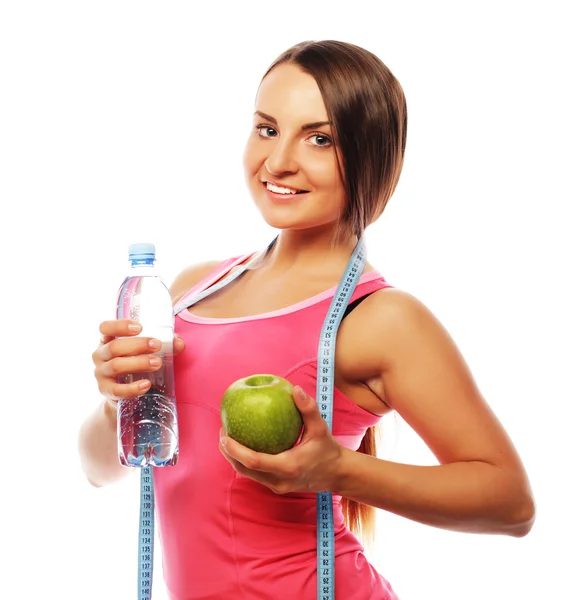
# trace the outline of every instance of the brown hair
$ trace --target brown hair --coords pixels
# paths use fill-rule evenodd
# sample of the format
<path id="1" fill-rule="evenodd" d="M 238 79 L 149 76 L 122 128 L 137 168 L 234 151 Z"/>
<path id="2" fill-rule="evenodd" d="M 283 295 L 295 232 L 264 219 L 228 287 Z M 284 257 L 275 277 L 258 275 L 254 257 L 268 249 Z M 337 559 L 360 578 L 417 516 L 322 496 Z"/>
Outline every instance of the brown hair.
<path id="1" fill-rule="evenodd" d="M 361 47 L 340 41 L 326 40 L 301 42 L 282 53 L 269 68 L 262 79 L 276 67 L 285 63 L 294 64 L 314 78 L 319 87 L 334 134 L 337 163 L 346 194 L 347 201 L 335 231 L 334 242 L 355 235 L 360 238 L 366 228 L 380 217 L 395 190 L 403 167 L 407 130 L 407 109 L 404 91 L 394 75 L 378 57 Z M 350 529 L 366 544 L 372 540 L 374 532 L 375 508 L 343 497 L 342 506 L 345 520 Z M 376 457 L 375 427 L 371 427 L 366 432 L 358 450 Z"/>

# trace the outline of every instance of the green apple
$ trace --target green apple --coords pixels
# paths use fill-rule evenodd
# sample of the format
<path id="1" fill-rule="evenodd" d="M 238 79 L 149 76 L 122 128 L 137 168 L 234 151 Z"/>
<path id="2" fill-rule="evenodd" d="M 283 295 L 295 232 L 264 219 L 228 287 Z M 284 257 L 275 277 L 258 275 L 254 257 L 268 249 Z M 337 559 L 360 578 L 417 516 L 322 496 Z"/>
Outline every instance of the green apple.
<path id="1" fill-rule="evenodd" d="M 234 381 L 226 390 L 221 401 L 221 420 L 227 435 L 247 447 L 253 450 L 270 454 L 277 454 L 291 448 L 299 438 L 303 424 L 303 419 L 293 400 L 293 385 L 287 380 L 281 377 L 269 374 L 257 374 Z"/>

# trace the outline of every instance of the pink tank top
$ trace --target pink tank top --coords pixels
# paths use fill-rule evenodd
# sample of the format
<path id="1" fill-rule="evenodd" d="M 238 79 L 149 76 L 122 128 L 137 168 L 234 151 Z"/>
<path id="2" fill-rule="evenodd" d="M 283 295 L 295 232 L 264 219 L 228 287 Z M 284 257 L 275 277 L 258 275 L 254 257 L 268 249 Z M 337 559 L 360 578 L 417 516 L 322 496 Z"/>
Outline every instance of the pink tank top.
<path id="1" fill-rule="evenodd" d="M 316 600 L 316 494 L 276 494 L 263 485 L 237 474 L 219 451 L 220 405 L 223 393 L 234 380 L 257 373 L 277 374 L 300 386 L 312 397 L 316 397 L 317 356 L 320 333 L 336 286 L 307 300 L 277 311 L 248 317 L 219 319 L 195 316 L 185 308 L 176 316 L 175 328 L 186 344 L 185 350 L 175 357 L 175 379 L 179 434 L 179 459 L 174 467 L 154 469 L 155 500 L 165 580 L 171 600 Z M 361 544 L 344 524 L 339 496 L 333 495 L 335 534 L 335 580 L 337 600 L 397 600 L 391 586 L 365 558 Z M 382 418 L 363 410 L 335 387 L 332 431 L 339 443 L 356 451 L 367 429 Z M 208 288 L 237 265 L 250 258 L 250 254 L 226 260 L 184 296 L 176 307 Z M 362 274 L 350 302 L 390 285 L 376 271 Z"/>

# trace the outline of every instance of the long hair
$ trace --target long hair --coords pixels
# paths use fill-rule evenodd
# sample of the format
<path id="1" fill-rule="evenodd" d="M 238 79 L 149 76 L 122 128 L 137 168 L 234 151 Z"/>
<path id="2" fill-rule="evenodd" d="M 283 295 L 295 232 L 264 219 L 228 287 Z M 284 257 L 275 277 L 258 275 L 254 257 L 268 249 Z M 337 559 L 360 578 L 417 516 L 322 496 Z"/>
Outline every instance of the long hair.
<path id="1" fill-rule="evenodd" d="M 359 46 L 339 41 L 325 40 L 302 42 L 286 50 L 272 63 L 263 78 L 276 67 L 285 63 L 295 64 L 304 72 L 312 76 L 319 87 L 334 134 L 337 165 L 345 191 L 346 203 L 335 230 L 333 244 L 355 234 L 359 239 L 366 228 L 380 217 L 396 188 L 403 168 L 407 131 L 407 107 L 404 91 L 395 76 L 377 56 Z M 375 508 L 343 497 L 342 508 L 347 526 L 367 545 L 374 538 Z M 376 432 L 373 426 L 367 430 L 359 448 L 360 452 L 376 456 Z"/>

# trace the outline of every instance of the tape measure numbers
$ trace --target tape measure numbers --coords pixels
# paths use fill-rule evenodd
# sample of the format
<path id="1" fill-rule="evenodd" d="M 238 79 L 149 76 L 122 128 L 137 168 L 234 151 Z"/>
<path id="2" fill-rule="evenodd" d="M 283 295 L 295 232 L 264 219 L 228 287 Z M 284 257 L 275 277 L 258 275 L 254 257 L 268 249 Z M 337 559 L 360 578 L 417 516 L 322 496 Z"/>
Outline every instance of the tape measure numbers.
<path id="1" fill-rule="evenodd" d="M 141 468 L 141 493 L 140 502 L 139 525 L 138 564 L 138 600 L 150 600 L 152 588 L 153 562 L 154 522 L 154 488 L 152 467 L 149 465 Z"/>
<path id="2" fill-rule="evenodd" d="M 321 331 L 318 351 L 316 399 L 322 416 L 332 431 L 334 375 L 334 363 L 336 339 L 339 326 L 365 265 L 365 239 L 360 238 L 347 265 L 331 303 Z M 316 494 L 317 526 L 317 600 L 335 600 L 335 567 L 334 528 L 332 494 L 326 491 Z M 138 600 L 150 600 L 152 587 L 154 527 L 154 488 L 152 466 L 141 467 L 141 495 L 139 529 L 138 562 Z M 261 254 L 260 253 L 239 270 L 235 270 L 227 278 L 188 300 L 173 310 L 175 315 L 228 284 L 259 261 L 267 253 L 277 240 L 278 235 Z"/>

